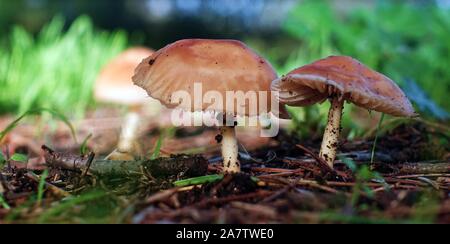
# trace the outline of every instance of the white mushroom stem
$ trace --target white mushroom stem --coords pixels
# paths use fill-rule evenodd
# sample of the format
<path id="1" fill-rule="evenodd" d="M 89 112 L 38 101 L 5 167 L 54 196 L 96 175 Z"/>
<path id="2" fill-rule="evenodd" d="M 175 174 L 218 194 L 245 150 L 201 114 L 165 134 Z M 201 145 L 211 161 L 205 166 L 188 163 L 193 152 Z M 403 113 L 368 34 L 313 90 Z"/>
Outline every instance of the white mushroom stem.
<path id="1" fill-rule="evenodd" d="M 127 113 L 123 122 L 119 139 L 116 149 L 108 155 L 105 159 L 109 160 L 128 161 L 134 160 L 136 156 L 141 154 L 142 152 L 141 148 L 137 141 L 138 135 L 139 127 L 141 123 L 141 117 L 140 113 L 141 105 L 131 105 Z"/>
<path id="2" fill-rule="evenodd" d="M 221 143 L 222 145 L 223 169 L 223 172 L 230 173 L 236 173 L 240 172 L 240 164 L 238 160 L 238 145 L 235 132 L 235 127 L 228 126 L 224 126 L 220 128 L 222 137 Z"/>
<path id="3" fill-rule="evenodd" d="M 120 152 L 132 153 L 134 150 L 135 152 L 134 147 L 137 135 L 137 133 L 139 125 L 140 118 L 138 113 L 134 111 L 130 111 L 125 117 L 125 120 L 122 128 L 118 143 L 117 150 Z"/>
<path id="4" fill-rule="evenodd" d="M 335 159 L 339 140 L 341 120 L 344 104 L 344 99 L 336 96 L 331 99 L 331 107 L 329 111 L 327 126 L 326 126 L 321 146 L 320 157 L 325 160 L 330 167 L 332 167 Z"/>

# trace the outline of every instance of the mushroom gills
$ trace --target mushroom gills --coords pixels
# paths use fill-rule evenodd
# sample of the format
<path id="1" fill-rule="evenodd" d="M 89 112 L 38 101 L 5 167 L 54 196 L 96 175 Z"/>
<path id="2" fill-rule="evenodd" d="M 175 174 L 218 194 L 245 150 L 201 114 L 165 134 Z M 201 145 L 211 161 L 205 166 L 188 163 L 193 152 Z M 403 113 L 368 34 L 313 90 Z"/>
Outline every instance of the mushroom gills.
<path id="1" fill-rule="evenodd" d="M 317 91 L 307 86 L 300 85 L 292 81 L 285 81 L 283 82 L 277 82 L 273 84 L 273 90 L 278 93 L 278 98 L 281 103 L 286 104 L 292 106 L 304 106 L 311 105 L 317 103 L 323 102 L 327 98 L 326 94 Z"/>
<path id="2" fill-rule="evenodd" d="M 322 94 L 316 92 L 306 93 L 300 94 L 292 92 L 288 92 L 282 91 L 284 92 L 280 92 L 279 99 L 280 102 L 291 106 L 304 106 L 311 105 L 316 103 L 320 103 L 326 99 L 326 96 Z"/>

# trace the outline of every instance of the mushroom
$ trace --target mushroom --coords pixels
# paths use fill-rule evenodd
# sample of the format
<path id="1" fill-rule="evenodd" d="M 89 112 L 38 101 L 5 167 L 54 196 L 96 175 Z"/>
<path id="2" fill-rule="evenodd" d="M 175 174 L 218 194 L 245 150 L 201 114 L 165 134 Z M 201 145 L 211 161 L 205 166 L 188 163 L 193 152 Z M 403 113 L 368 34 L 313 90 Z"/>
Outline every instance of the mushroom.
<path id="1" fill-rule="evenodd" d="M 327 125 L 325 129 L 320 151 L 320 157 L 325 160 L 330 167 L 333 167 L 333 163 L 335 159 L 339 136 L 341 129 L 341 118 L 345 100 L 365 109 L 377 111 L 395 116 L 408 117 L 413 117 L 417 116 L 409 100 L 398 86 L 389 78 L 377 72 L 372 70 L 353 58 L 345 56 L 330 56 L 294 70 L 282 77 L 273 81 L 271 86 L 273 91 L 278 91 L 278 97 L 280 103 L 292 106 L 306 106 L 322 102 L 328 98 L 332 104 L 329 112 Z"/>
<path id="2" fill-rule="evenodd" d="M 139 112 L 141 108 L 144 104 L 148 104 L 154 110 L 153 113 L 157 113 L 160 108 L 159 102 L 155 100 L 154 101 L 148 100 L 147 94 L 138 87 L 135 86 L 131 80 L 136 66 L 145 58 L 154 53 L 154 51 L 144 47 L 134 47 L 126 50 L 113 59 L 103 67 L 95 83 L 94 94 L 96 100 L 102 102 L 128 106 L 128 109 L 118 143 L 117 148 L 105 158 L 112 160 L 134 160 L 134 152 L 139 151 L 136 147 L 136 140 L 140 117 Z"/>
<path id="3" fill-rule="evenodd" d="M 227 92 L 264 92 L 268 93 L 267 104 L 269 109 L 271 96 L 270 87 L 271 81 L 277 78 L 277 74 L 269 63 L 240 41 L 229 40 L 187 39 L 175 42 L 161 49 L 143 61 L 136 69 L 133 79 L 134 83 L 147 91 L 150 96 L 158 100 L 168 108 L 180 108 L 190 112 L 203 111 L 214 111 L 227 117 L 226 124 L 220 124 L 220 135 L 216 137 L 221 144 L 223 160 L 223 171 L 230 173 L 240 172 L 240 164 L 238 160 L 238 146 L 235 131 L 235 116 L 260 116 L 260 97 L 256 95 L 256 108 L 251 108 L 250 103 L 240 104 L 233 99 L 231 106 L 226 105 L 226 101 L 217 101 L 226 96 Z M 177 91 L 184 91 L 191 97 L 195 97 L 194 102 L 181 101 L 173 96 Z M 212 104 L 203 102 L 202 98 L 198 103 L 198 96 L 211 98 L 216 101 Z M 200 92 L 197 86 L 201 85 Z"/>

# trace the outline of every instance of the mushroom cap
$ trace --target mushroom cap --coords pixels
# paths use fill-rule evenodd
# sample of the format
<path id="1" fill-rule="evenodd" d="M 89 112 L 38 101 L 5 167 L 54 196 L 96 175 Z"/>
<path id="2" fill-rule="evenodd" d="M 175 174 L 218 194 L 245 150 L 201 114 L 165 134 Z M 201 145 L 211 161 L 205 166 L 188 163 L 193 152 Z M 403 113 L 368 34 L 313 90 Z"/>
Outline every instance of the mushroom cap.
<path id="1" fill-rule="evenodd" d="M 292 71 L 283 77 L 273 81 L 272 85 L 272 89 L 279 92 L 279 99 L 281 103 L 293 106 L 306 106 L 321 102 L 333 95 L 339 95 L 344 99 L 366 109 L 373 110 L 396 116 L 409 117 L 413 117 L 417 116 L 409 100 L 400 88 L 389 78 L 367 67 L 355 59 L 345 56 L 331 56 L 303 66 Z"/>
<path id="2" fill-rule="evenodd" d="M 145 91 L 134 85 L 131 78 L 133 76 L 135 67 L 145 58 L 154 53 L 153 50 L 143 47 L 134 47 L 126 50 L 114 58 L 103 67 L 95 83 L 94 91 L 94 95 L 97 101 L 115 103 L 115 104 L 132 105 L 137 105 L 142 104 L 148 101 L 148 97 Z"/>
<path id="3" fill-rule="evenodd" d="M 266 112 L 270 112 L 270 85 L 273 80 L 278 78 L 276 73 L 270 64 L 240 41 L 230 40 L 186 39 L 170 44 L 156 52 L 141 63 L 136 69 L 133 80 L 136 85 L 142 87 L 152 97 L 158 100 L 168 108 L 181 108 L 188 111 L 212 111 L 228 113 L 235 115 L 255 116 L 259 114 L 259 100 L 258 91 L 267 91 L 268 108 Z M 235 92 L 240 90 L 244 93 L 251 92 L 256 92 L 258 109 L 250 109 L 248 100 L 238 111 L 236 99 L 234 101 L 234 111 L 226 107 L 226 95 L 227 91 Z M 208 91 L 216 91 L 222 95 L 223 100 L 221 105 L 213 101 L 209 104 L 205 102 L 195 105 L 195 96 L 200 96 L 201 100 Z M 190 95 L 191 103 L 183 102 L 178 99 L 173 99 L 173 94 L 178 91 L 185 91 Z M 194 83 L 200 83 L 202 87 L 202 94 L 194 94 Z"/>

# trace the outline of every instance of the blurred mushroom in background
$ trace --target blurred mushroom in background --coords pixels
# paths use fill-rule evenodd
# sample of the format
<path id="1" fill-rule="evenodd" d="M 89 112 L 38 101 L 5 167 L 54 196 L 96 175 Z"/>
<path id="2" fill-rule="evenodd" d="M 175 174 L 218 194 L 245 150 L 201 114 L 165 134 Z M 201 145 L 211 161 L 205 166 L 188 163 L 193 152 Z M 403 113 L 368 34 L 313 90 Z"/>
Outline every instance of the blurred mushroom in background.
<path id="1" fill-rule="evenodd" d="M 103 103 L 108 103 L 127 106 L 128 110 L 121 131 L 117 147 L 113 152 L 106 157 L 108 160 L 133 160 L 137 155 L 141 154 L 139 145 L 136 142 L 142 109 L 145 108 L 145 112 L 150 116 L 157 116 L 160 112 L 161 108 L 161 104 L 156 100 L 149 98 L 145 91 L 134 85 L 131 78 L 133 76 L 135 67 L 145 58 L 153 54 L 153 50 L 143 47 L 134 47 L 126 50 L 120 54 L 103 67 L 95 83 L 94 91 L 96 100 Z"/>

